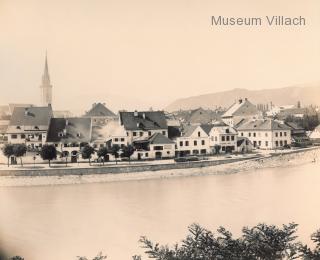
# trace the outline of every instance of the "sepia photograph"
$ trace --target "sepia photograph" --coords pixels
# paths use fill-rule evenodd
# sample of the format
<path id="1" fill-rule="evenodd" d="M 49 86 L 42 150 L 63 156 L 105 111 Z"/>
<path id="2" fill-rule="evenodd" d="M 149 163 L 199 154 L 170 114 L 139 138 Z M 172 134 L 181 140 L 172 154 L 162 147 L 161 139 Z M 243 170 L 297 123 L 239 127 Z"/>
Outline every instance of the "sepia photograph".
<path id="1" fill-rule="evenodd" d="M 314 0 L 192 0 L 0 0 L 0 260 L 287 260 L 291 259 L 320 260 L 320 0 Z"/>

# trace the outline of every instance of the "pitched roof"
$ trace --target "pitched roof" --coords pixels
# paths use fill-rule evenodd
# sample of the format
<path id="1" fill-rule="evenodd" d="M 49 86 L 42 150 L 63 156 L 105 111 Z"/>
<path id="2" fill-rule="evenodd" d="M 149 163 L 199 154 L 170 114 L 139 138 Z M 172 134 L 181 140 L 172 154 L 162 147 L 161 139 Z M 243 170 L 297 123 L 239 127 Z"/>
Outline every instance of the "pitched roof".
<path id="1" fill-rule="evenodd" d="M 50 119 L 52 116 L 52 109 L 50 105 L 45 107 L 15 107 L 12 114 L 7 131 L 9 133 L 17 133 L 25 131 L 38 130 L 42 131 L 48 129 Z"/>
<path id="2" fill-rule="evenodd" d="M 163 129 L 167 129 L 167 124 L 165 115 L 163 111 L 150 111 L 146 112 L 119 112 L 121 125 L 123 125 L 124 126 L 126 130 L 146 130 Z"/>
<path id="3" fill-rule="evenodd" d="M 84 116 L 87 117 L 115 117 L 116 115 L 110 110 L 104 105 L 106 104 L 98 103 L 94 103 L 92 107 Z"/>
<path id="4" fill-rule="evenodd" d="M 153 135 L 149 137 L 149 140 L 148 138 L 150 144 L 174 144 L 174 142 L 167 137 L 163 135 L 160 133 L 157 133 L 153 134 Z"/>
<path id="5" fill-rule="evenodd" d="M 259 119 L 255 120 L 250 120 L 244 123 L 238 127 L 238 130 L 270 130 L 291 130 L 291 128 L 290 127 L 286 125 L 276 121 L 272 119 Z"/>
<path id="6" fill-rule="evenodd" d="M 126 133 L 123 127 L 123 126 L 120 125 L 118 120 L 109 120 L 105 122 L 105 124 L 100 125 L 96 125 L 92 126 L 92 141 L 100 141 L 98 140 L 104 141 L 109 140 L 113 137 L 125 137 L 126 135 Z"/>
<path id="7" fill-rule="evenodd" d="M 69 143 L 90 142 L 91 138 L 91 118 L 51 118 L 49 130 L 47 136 L 47 142 L 56 142 Z"/>
<path id="8" fill-rule="evenodd" d="M 211 124 L 202 124 L 201 127 L 205 132 L 209 135 L 210 132 L 213 127 L 227 127 L 228 125 L 221 121 L 216 121 Z"/>
<path id="9" fill-rule="evenodd" d="M 298 123 L 292 122 L 286 122 L 285 124 L 292 128 L 294 130 L 303 130 L 305 129 L 297 124 Z"/>
<path id="10" fill-rule="evenodd" d="M 240 100 L 236 102 L 228 108 L 228 109 L 222 116 L 223 118 L 228 117 L 237 116 L 241 116 L 254 115 L 259 113 L 259 112 L 255 105 L 254 105 L 249 101 L 246 99 L 244 100 L 240 99 Z"/>
<path id="11" fill-rule="evenodd" d="M 199 125 L 186 125 L 185 127 L 184 125 L 182 136 L 184 137 L 188 137 L 192 135 L 196 129 L 197 127 L 198 129 Z"/>

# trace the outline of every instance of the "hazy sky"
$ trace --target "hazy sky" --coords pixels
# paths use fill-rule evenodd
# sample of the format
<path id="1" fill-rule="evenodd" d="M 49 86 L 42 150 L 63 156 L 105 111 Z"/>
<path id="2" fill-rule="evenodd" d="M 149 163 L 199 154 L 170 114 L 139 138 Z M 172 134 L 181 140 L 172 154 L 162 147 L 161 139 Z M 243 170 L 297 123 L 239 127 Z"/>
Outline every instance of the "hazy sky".
<path id="1" fill-rule="evenodd" d="M 105 101 L 111 109 L 116 110 L 120 108 L 161 108 L 177 98 L 208 93 L 236 88 L 258 89 L 263 88 L 273 88 L 320 81 L 320 0 L 218 0 L 200 1 L 192 0 L 53 0 L 0 0 L 0 104 L 11 102 L 40 103 L 40 91 L 39 87 L 43 70 L 45 50 L 48 50 L 49 69 L 53 88 L 53 105 L 55 109 L 88 109 L 94 101 Z M 300 16 L 306 17 L 307 25 L 303 27 L 227 27 L 219 28 L 211 26 L 211 15 L 246 17 L 257 17 L 269 15 Z"/>

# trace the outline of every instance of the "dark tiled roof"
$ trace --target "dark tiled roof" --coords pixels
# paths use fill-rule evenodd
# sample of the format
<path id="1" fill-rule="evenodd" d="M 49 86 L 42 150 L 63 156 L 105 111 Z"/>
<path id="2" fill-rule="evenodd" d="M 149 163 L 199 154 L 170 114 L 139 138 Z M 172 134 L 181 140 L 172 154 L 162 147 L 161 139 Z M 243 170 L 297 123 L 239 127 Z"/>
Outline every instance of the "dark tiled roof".
<path id="1" fill-rule="evenodd" d="M 292 128 L 294 130 L 303 130 L 305 129 L 297 124 L 298 123 L 292 122 L 286 122 L 285 124 Z"/>
<path id="2" fill-rule="evenodd" d="M 152 135 L 148 140 L 150 144 L 174 144 L 174 142 L 165 136 L 160 133 L 156 133 Z"/>
<path id="3" fill-rule="evenodd" d="M 94 104 L 92 108 L 87 112 L 86 111 L 85 117 L 109 117 L 107 116 L 111 117 L 115 117 L 116 115 L 103 104 L 101 103 L 96 103 L 98 104 Z"/>
<path id="4" fill-rule="evenodd" d="M 147 112 L 137 112 L 137 115 L 135 116 L 135 112 L 120 112 L 120 120 L 122 125 L 124 125 L 125 129 L 128 130 L 148 130 L 163 129 L 167 129 L 167 124 L 165 115 L 163 111 L 149 111 Z"/>
<path id="5" fill-rule="evenodd" d="M 291 128 L 290 127 L 286 125 L 271 119 L 261 119 L 257 120 L 251 120 L 244 123 L 237 128 L 237 130 L 241 131 L 242 130 L 291 130 Z"/>
<path id="6" fill-rule="evenodd" d="M 221 121 L 217 121 L 211 124 L 202 124 L 201 127 L 205 132 L 209 135 L 210 132 L 213 127 L 224 127 L 228 126 L 228 125 Z"/>
<path id="7" fill-rule="evenodd" d="M 72 143 L 90 142 L 91 138 L 91 118 L 51 118 L 50 125 L 47 137 L 47 142 L 53 142 Z"/>
<path id="8" fill-rule="evenodd" d="M 47 130 L 47 129 L 49 125 L 50 118 L 52 117 L 52 110 L 51 106 L 47 106 L 49 107 L 15 107 L 13 111 L 13 113 L 10 120 L 7 132 L 20 132 L 31 130 L 35 128 L 36 126 L 38 130 Z M 17 128 L 16 126 L 22 127 L 18 129 Z"/>

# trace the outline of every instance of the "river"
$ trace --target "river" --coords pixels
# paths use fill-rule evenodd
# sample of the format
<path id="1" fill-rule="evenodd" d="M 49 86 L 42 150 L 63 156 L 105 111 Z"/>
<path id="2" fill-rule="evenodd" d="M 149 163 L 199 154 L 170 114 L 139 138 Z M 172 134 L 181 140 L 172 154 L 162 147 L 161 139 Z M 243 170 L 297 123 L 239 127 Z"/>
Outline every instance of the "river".
<path id="1" fill-rule="evenodd" d="M 251 226 L 261 222 L 278 225 L 295 221 L 299 226 L 299 236 L 303 242 L 309 241 L 310 234 L 320 227 L 320 188 L 320 163 L 309 163 L 303 165 L 284 168 L 272 168 L 227 175 L 198 176 L 148 180 L 70 185 L 15 187 L 0 187 L 0 244 L 12 254 L 22 255 L 28 260 L 61 260 L 76 259 L 77 255 L 95 256 L 100 250 L 108 255 L 108 260 L 131 260 L 131 255 L 141 253 L 138 242 L 140 235 L 146 235 L 153 240 L 163 243 L 172 243 L 180 241 L 187 234 L 187 226 L 195 221 L 212 230 L 222 225 L 231 230 L 235 235 L 239 235 L 242 227 L 246 225 Z"/>

